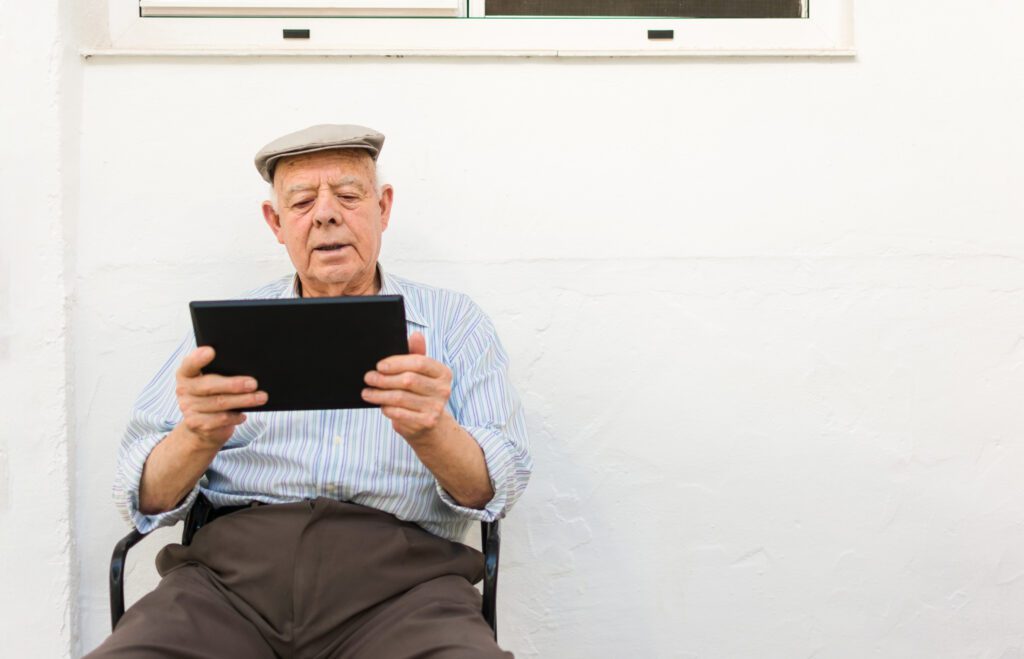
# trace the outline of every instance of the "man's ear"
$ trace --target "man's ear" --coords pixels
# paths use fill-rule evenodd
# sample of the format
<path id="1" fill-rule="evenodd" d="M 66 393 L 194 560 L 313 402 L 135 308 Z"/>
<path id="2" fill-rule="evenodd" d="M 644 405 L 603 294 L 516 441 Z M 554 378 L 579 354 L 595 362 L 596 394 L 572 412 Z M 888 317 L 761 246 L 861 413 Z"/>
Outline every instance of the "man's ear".
<path id="1" fill-rule="evenodd" d="M 387 228 L 393 203 L 394 195 L 394 190 L 391 185 L 385 184 L 382 188 L 378 201 L 381 214 L 381 230 L 383 231 Z"/>
<path id="2" fill-rule="evenodd" d="M 272 203 L 268 200 L 263 202 L 262 207 L 262 211 L 266 222 L 275 235 L 280 244 L 284 244 L 284 238 L 281 232 L 280 216 L 273 208 Z"/>

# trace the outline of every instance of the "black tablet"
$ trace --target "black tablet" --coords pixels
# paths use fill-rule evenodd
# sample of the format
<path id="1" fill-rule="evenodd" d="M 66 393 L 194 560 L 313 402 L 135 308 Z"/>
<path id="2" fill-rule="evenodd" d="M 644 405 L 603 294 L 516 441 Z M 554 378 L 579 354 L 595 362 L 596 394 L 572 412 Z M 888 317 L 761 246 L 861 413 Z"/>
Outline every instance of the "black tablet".
<path id="1" fill-rule="evenodd" d="M 408 353 L 404 305 L 402 295 L 346 297 L 210 301 L 192 301 L 190 307 L 197 346 L 213 346 L 216 358 L 202 372 L 229 376 L 246 375 L 256 378 L 260 390 L 268 392 L 268 403 L 251 411 L 303 410 L 378 407 L 363 400 L 364 376 L 384 357 Z"/>

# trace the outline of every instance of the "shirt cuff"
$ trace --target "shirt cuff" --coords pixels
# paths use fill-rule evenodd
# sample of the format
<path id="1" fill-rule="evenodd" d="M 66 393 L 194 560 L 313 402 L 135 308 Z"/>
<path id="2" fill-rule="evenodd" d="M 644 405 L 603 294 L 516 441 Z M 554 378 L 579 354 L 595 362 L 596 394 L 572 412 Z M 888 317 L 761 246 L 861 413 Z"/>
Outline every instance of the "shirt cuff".
<path id="1" fill-rule="evenodd" d="M 494 495 L 482 510 L 461 506 L 443 487 L 435 478 L 436 490 L 442 501 L 452 510 L 466 518 L 484 522 L 492 522 L 504 517 L 510 492 L 514 486 L 515 463 L 502 432 L 491 429 L 470 427 L 465 429 L 477 442 L 483 451 Z"/>
<path id="2" fill-rule="evenodd" d="M 184 519 L 200 491 L 199 481 L 177 507 L 166 512 L 150 515 L 141 513 L 139 509 L 139 493 L 142 473 L 145 463 L 153 449 L 167 435 L 155 434 L 137 440 L 128 451 L 128 455 L 123 466 L 119 485 L 115 492 L 124 517 L 141 533 L 146 534 L 160 527 L 172 525 Z"/>

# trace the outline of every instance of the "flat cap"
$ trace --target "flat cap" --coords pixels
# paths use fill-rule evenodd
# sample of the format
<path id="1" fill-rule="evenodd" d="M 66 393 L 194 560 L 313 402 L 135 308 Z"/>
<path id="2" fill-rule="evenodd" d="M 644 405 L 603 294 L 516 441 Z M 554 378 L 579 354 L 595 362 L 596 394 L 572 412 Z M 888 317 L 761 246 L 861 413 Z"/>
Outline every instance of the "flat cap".
<path id="1" fill-rule="evenodd" d="M 277 161 L 284 157 L 327 150 L 353 148 L 367 150 L 375 161 L 382 148 L 385 135 L 364 126 L 349 125 L 323 124 L 309 127 L 273 140 L 258 151 L 255 157 L 255 165 L 263 179 L 269 183 L 273 183 L 273 176 Z"/>

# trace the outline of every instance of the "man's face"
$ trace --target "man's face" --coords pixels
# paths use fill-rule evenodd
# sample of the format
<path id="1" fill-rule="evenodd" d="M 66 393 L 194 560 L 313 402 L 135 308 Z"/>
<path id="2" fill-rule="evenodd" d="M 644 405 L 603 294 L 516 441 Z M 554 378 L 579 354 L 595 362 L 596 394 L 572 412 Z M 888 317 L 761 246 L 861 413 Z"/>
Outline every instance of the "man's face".
<path id="1" fill-rule="evenodd" d="M 382 233 L 388 224 L 393 196 L 391 186 L 384 186 L 379 195 L 376 191 L 373 160 L 365 151 L 351 149 L 313 153 L 283 159 L 275 166 L 274 183 L 278 205 L 276 212 L 269 201 L 262 204 L 265 219 L 281 244 L 285 245 L 302 283 L 304 297 L 375 294 L 376 265 L 380 250 Z"/>

